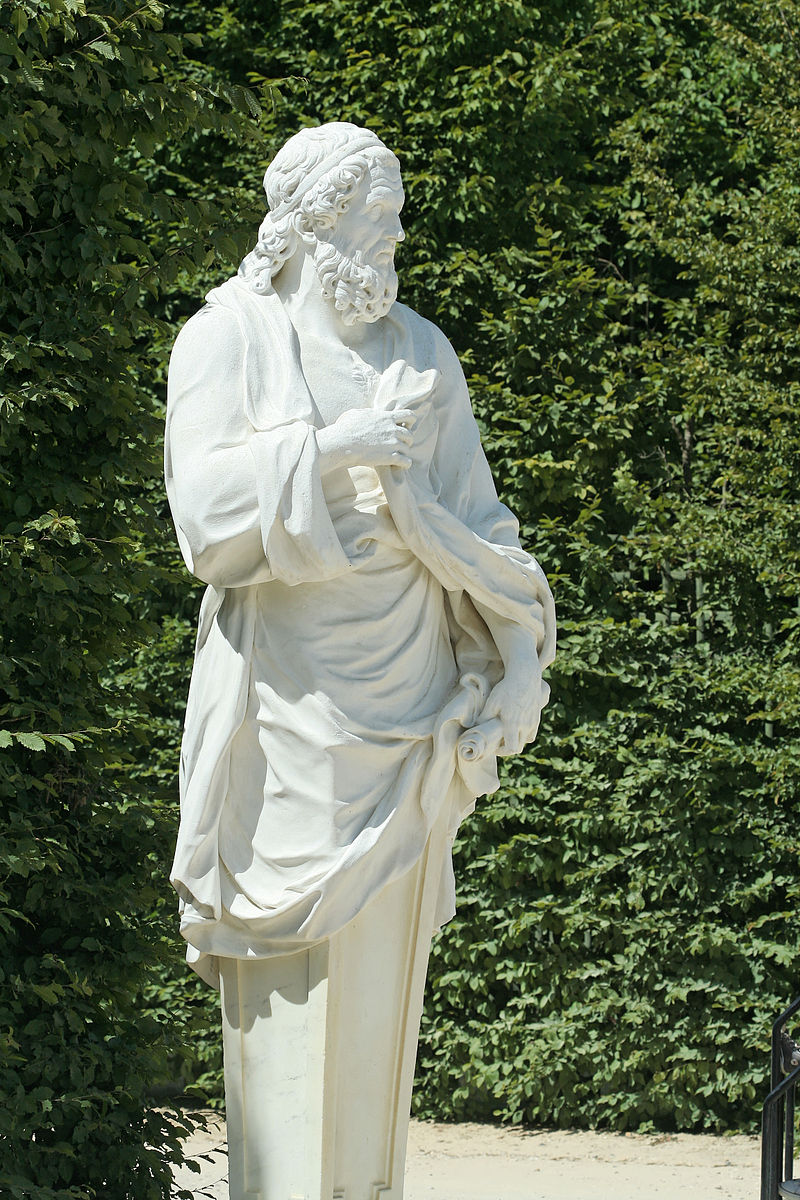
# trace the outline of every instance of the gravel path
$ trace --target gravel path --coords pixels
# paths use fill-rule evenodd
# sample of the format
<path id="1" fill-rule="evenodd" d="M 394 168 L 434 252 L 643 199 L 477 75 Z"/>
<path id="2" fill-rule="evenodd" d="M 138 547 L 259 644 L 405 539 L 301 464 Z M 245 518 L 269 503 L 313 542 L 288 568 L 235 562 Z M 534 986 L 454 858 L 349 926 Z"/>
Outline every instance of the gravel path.
<path id="1" fill-rule="evenodd" d="M 404 1200 L 572 1200 L 580 1196 L 592 1200 L 738 1200 L 757 1200 L 759 1189 L 759 1140 L 750 1136 L 676 1135 L 662 1136 L 575 1132 L 523 1131 L 474 1124 L 446 1125 L 411 1121 Z M 175 1183 L 193 1189 L 196 1200 L 228 1200 L 224 1125 L 214 1118 L 215 1124 L 207 1133 L 193 1135 L 187 1146 L 193 1155 L 203 1155 L 200 1175 L 182 1169 Z"/>

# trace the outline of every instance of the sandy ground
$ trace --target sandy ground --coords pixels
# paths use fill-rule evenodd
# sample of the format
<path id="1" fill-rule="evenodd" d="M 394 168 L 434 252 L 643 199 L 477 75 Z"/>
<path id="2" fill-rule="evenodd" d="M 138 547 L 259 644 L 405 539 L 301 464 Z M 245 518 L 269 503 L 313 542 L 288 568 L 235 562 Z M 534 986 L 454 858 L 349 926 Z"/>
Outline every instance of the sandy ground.
<path id="1" fill-rule="evenodd" d="M 589 1200 L 710 1200 L 757 1200 L 759 1189 L 759 1141 L 747 1136 L 678 1135 L 662 1136 L 575 1132 L 521 1131 L 474 1124 L 446 1125 L 411 1121 L 404 1200 L 573 1200 L 585 1197 Z M 218 1122 L 207 1133 L 194 1135 L 186 1145 L 190 1154 L 201 1155 L 199 1176 L 182 1168 L 175 1185 L 192 1189 L 196 1200 L 228 1200 L 224 1125 Z"/>

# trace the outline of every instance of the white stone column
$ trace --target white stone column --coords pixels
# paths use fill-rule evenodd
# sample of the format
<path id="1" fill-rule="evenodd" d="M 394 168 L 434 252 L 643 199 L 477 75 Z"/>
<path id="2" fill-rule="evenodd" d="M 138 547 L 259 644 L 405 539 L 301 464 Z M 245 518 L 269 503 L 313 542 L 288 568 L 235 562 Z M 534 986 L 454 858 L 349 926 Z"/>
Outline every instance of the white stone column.
<path id="1" fill-rule="evenodd" d="M 419 863 L 406 876 L 389 885 L 337 936 L 298 954 L 258 960 L 224 960 L 220 962 L 231 1200 L 401 1200 L 413 1075 L 434 913 L 446 847 L 447 803 Z"/>

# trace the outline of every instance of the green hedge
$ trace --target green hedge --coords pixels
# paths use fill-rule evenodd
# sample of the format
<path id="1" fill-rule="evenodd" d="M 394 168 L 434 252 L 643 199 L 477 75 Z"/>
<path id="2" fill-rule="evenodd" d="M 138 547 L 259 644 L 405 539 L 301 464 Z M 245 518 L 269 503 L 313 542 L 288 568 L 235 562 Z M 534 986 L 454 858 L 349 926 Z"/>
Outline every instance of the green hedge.
<path id="1" fill-rule="evenodd" d="M 462 357 L 499 489 L 521 516 L 524 536 L 554 581 L 562 643 L 551 677 L 553 696 L 537 746 L 507 767 L 503 789 L 469 820 L 458 842 L 459 913 L 434 946 L 414 1103 L 421 1115 L 614 1128 L 752 1129 L 764 1087 L 768 1017 L 797 991 L 798 596 L 798 185 L 800 8 L 767 0 L 587 0 L 582 4 L 392 0 L 287 1 L 273 11 L 239 0 L 212 11 L 192 2 L 172 7 L 173 27 L 203 37 L 198 57 L 238 82 L 288 78 L 259 147 L 190 141 L 181 147 L 187 174 L 251 183 L 246 204 L 255 210 L 262 165 L 299 123 L 344 118 L 370 125 L 401 155 L 406 183 L 408 239 L 398 253 L 403 299 L 442 325 Z M 170 664 L 152 724 L 167 739 L 155 770 L 165 793 L 174 786 L 174 732 L 187 679 L 191 621 L 173 622 L 170 605 L 186 603 L 185 586 L 160 600 L 169 618 L 159 655 Z M 215 1029 L 214 1000 L 187 983 L 178 964 L 162 979 L 159 1002 Z M 219 1051 L 212 1035 L 192 1069 L 218 1088 Z M 197 307 L 200 286 L 173 295 L 173 319 Z"/>

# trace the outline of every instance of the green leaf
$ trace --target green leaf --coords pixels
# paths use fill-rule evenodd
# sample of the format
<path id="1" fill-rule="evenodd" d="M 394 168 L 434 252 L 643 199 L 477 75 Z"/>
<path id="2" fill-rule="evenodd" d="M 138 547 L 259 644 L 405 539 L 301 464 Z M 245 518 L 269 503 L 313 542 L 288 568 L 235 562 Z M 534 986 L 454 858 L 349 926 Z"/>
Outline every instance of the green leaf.
<path id="1" fill-rule="evenodd" d="M 45 749 L 45 742 L 39 734 L 24 732 L 12 734 L 15 740 L 28 749 L 38 752 Z"/>

